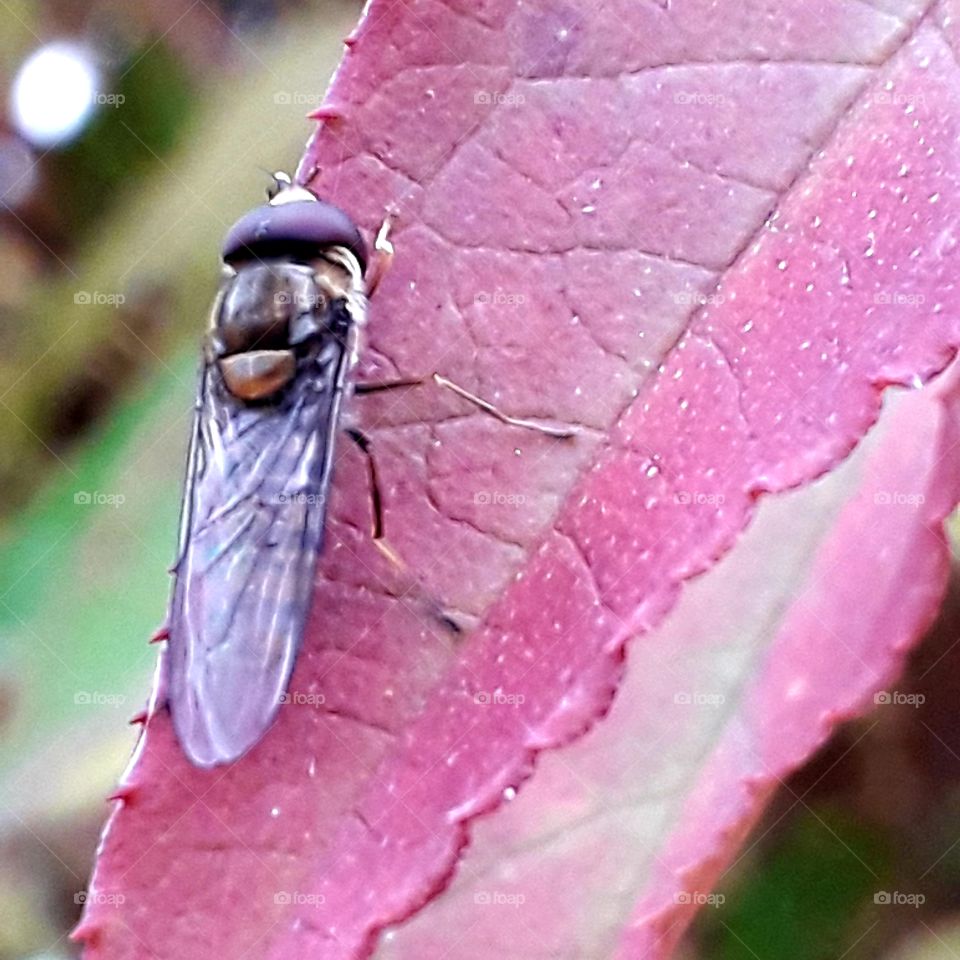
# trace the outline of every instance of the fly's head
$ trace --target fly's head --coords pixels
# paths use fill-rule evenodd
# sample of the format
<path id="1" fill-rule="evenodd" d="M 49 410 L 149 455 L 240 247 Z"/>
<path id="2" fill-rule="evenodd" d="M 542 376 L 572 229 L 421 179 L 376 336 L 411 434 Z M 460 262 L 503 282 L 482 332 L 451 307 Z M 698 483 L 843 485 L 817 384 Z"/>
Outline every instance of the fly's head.
<path id="1" fill-rule="evenodd" d="M 222 249 L 227 277 L 214 309 L 209 340 L 210 359 L 218 364 L 226 388 L 241 401 L 263 401 L 281 392 L 296 376 L 298 356 L 319 338 L 334 336 L 352 350 L 355 327 L 363 321 L 365 304 L 364 277 L 367 250 L 358 229 L 344 212 L 277 174 L 277 188 L 269 202 L 245 214 L 228 232 Z"/>

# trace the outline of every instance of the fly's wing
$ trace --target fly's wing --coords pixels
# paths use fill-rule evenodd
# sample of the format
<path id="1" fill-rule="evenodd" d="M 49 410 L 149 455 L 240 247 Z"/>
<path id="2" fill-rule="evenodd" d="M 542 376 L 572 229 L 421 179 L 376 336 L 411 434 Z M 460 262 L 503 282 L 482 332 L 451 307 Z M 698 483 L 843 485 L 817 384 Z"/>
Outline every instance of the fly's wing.
<path id="1" fill-rule="evenodd" d="M 234 760 L 257 742 L 272 722 L 292 671 L 311 603 L 317 556 L 323 541 L 325 505 L 348 357 L 344 344 L 331 336 L 298 365 L 297 375 L 277 405 L 248 406 L 227 393 L 215 362 L 203 370 L 184 498 L 180 551 L 169 623 L 168 692 L 175 728 L 186 754 L 196 765 L 209 766 Z"/>

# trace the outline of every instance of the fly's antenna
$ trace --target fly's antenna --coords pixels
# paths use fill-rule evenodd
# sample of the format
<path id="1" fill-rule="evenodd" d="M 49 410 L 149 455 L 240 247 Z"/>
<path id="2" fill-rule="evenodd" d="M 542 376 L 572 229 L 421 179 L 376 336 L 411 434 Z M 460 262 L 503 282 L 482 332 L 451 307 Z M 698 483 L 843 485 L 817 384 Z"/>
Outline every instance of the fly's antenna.
<path id="1" fill-rule="evenodd" d="M 273 181 L 273 185 L 267 189 L 267 196 L 268 200 L 272 200 L 281 192 L 292 187 L 293 183 L 291 177 L 286 173 L 282 171 L 268 171 L 264 168 L 260 167 L 261 170 L 269 175 Z"/>
<path id="2" fill-rule="evenodd" d="M 283 204 L 301 201 L 316 201 L 317 197 L 303 186 L 294 183 L 290 175 L 282 171 L 277 171 L 270 174 L 274 182 L 272 187 L 266 192 L 270 206 L 278 206 Z"/>

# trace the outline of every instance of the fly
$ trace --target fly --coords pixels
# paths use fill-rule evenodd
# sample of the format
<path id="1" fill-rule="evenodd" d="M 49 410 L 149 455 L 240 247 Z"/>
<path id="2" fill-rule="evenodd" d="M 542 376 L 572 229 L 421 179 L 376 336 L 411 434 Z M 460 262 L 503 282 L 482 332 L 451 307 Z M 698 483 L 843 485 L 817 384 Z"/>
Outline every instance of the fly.
<path id="1" fill-rule="evenodd" d="M 312 601 L 317 560 L 323 545 L 326 507 L 342 407 L 366 317 L 367 298 L 382 277 L 392 255 L 387 220 L 379 233 L 370 270 L 363 237 L 347 214 L 276 173 L 277 188 L 267 203 L 247 213 L 228 231 L 223 247 L 224 279 L 213 308 L 205 345 L 185 482 L 174 587 L 167 627 L 157 637 L 170 640 L 165 658 L 167 699 L 177 736 L 189 760 L 207 768 L 237 759 L 261 739 L 276 715 L 294 667 Z M 505 424 L 567 439 L 577 432 L 511 416 L 436 373 L 431 379 Z M 404 566 L 383 541 L 375 467 L 365 436 L 350 430 L 369 458 L 374 498 L 374 540 L 400 567 Z M 357 393 L 426 382 L 415 379 L 355 387 Z"/>
<path id="2" fill-rule="evenodd" d="M 310 607 L 317 559 L 323 544 L 326 505 L 341 408 L 366 315 L 367 289 L 379 274 L 365 282 L 367 251 L 358 229 L 343 211 L 277 174 L 277 188 L 269 202 L 244 215 L 228 232 L 223 246 L 224 278 L 207 333 L 185 484 L 178 555 L 168 629 L 168 696 L 176 733 L 191 762 L 204 767 L 235 760 L 259 740 L 273 720 L 294 667 Z M 376 249 L 381 265 L 390 249 L 383 230 Z"/>

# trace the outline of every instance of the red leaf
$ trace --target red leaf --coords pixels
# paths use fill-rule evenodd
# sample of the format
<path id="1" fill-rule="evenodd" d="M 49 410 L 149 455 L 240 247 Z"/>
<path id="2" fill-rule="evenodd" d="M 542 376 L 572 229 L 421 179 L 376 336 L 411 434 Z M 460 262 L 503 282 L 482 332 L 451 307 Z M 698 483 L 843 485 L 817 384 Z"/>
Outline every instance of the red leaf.
<path id="1" fill-rule="evenodd" d="M 785 777 L 828 738 L 836 724 L 879 702 L 883 709 L 909 710 L 890 687 L 913 640 L 938 610 L 950 563 L 941 520 L 960 494 L 960 394 L 955 373 L 951 384 L 901 400 L 858 453 L 825 479 L 793 494 L 765 500 L 747 534 L 710 574 L 691 584 L 667 620 L 630 650 L 629 669 L 609 716 L 577 744 L 542 756 L 533 780 L 496 816 L 477 823 L 450 888 L 407 925 L 394 931 L 377 956 L 383 959 L 567 956 L 667 958 L 691 916 L 699 906 L 723 904 L 709 891 L 734 858 L 753 822 Z"/>
<path id="2" fill-rule="evenodd" d="M 387 205 L 398 206 L 397 263 L 374 300 L 369 334 L 372 365 L 410 376 L 439 371 L 514 413 L 585 425 L 572 445 L 509 428 L 430 388 L 396 392 L 352 405 L 376 438 L 389 541 L 420 581 L 401 576 L 371 545 L 364 465 L 346 448 L 338 468 L 323 579 L 292 689 L 299 695 L 252 754 L 226 770 L 197 771 L 184 762 L 163 712 L 152 717 L 106 835 L 83 926 L 89 957 L 354 957 L 369 951 L 380 928 L 409 916 L 450 880 L 469 822 L 527 779 L 537 752 L 575 740 L 610 707 L 627 639 L 656 625 L 676 601 L 681 581 L 705 570 L 734 544 L 760 494 L 806 483 L 837 465 L 875 420 L 882 385 L 924 379 L 945 365 L 957 341 L 953 256 L 958 209 L 956 67 L 942 35 L 911 8 L 904 21 L 860 3 L 787 4 L 763 13 L 699 3 L 468 5 L 373 1 L 330 95 L 343 117 L 324 121 L 300 170 L 313 186 L 375 229 Z M 687 815 L 665 845 L 666 875 L 645 885 L 637 950 L 657 923 L 673 922 L 663 901 L 688 863 L 700 890 L 731 851 L 700 828 L 744 829 L 757 805 L 728 796 L 729 810 L 713 810 L 701 784 L 716 768 L 734 778 L 751 775 L 732 733 L 691 783 Z M 783 718 L 782 753 L 760 754 L 762 778 L 801 760 L 823 735 L 823 720 L 861 705 L 868 683 L 811 674 L 810 700 L 821 713 L 793 712 L 780 675 L 816 665 L 789 653 L 811 630 L 770 640 L 786 653 L 740 678 L 755 691 L 757 716 Z M 886 547 L 918 592 L 896 634 L 864 636 L 877 671 L 890 671 L 890 641 L 915 637 L 940 586 L 939 546 L 922 554 L 891 524 Z M 835 582 L 822 601 L 853 635 L 864 623 Z M 432 595 L 477 626 L 465 639 L 451 636 L 429 606 Z M 866 563 L 841 523 L 836 542 L 854 576 Z"/>

